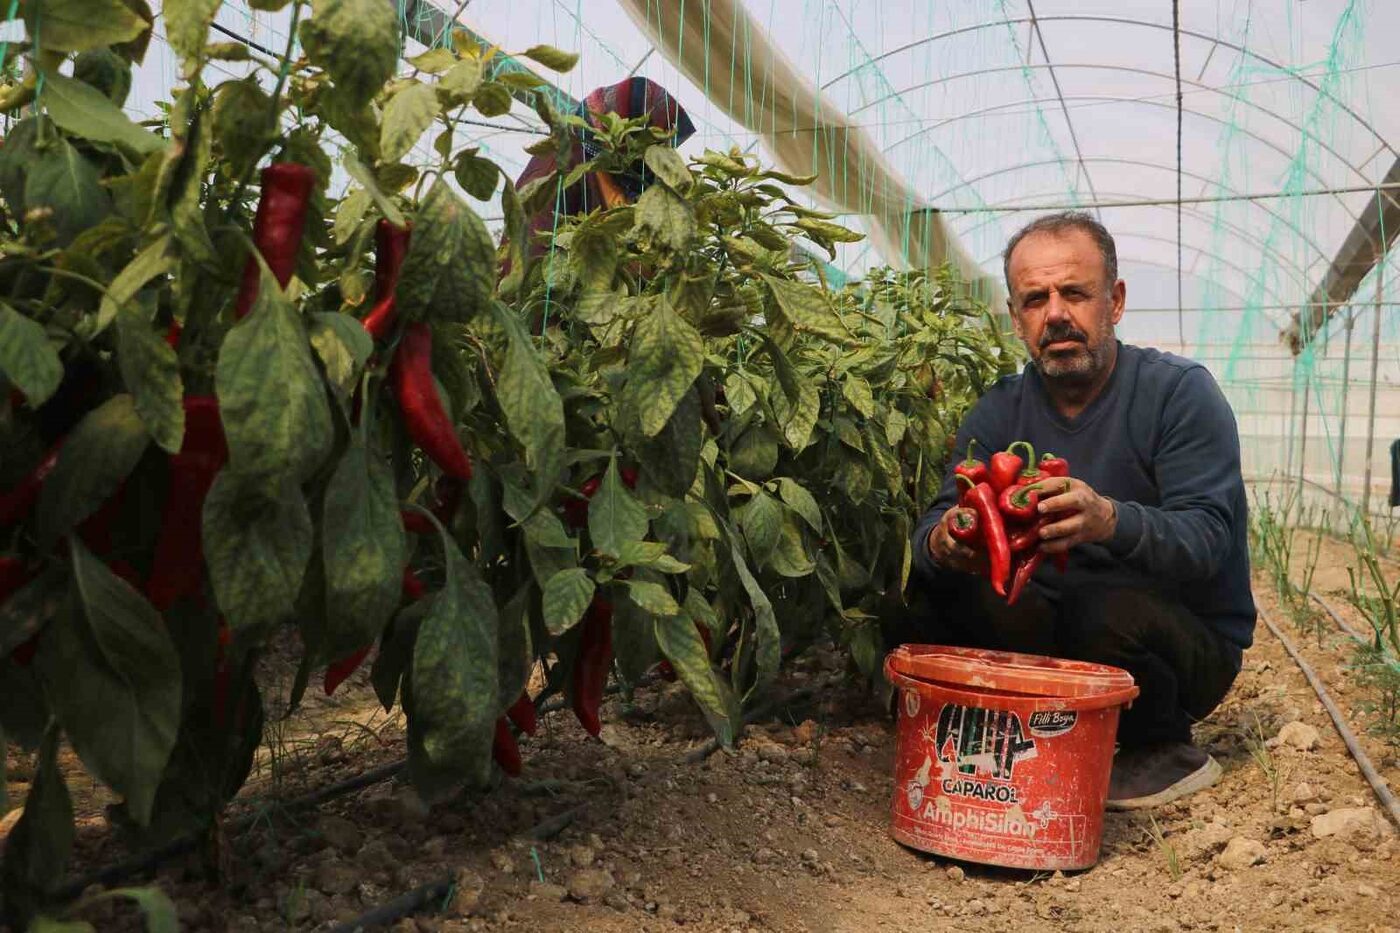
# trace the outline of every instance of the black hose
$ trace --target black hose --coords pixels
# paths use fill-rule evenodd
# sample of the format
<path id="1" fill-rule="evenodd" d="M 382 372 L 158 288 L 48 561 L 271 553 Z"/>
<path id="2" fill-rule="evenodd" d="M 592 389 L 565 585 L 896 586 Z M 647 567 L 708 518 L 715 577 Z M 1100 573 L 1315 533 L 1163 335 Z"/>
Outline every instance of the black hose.
<path id="1" fill-rule="evenodd" d="M 1303 674 L 1328 713 L 1336 730 L 1389 817 L 1400 827 L 1400 803 L 1377 771 L 1338 707 L 1331 698 L 1319 677 L 1290 641 L 1269 618 L 1261 608 L 1258 616 L 1280 642 Z"/>

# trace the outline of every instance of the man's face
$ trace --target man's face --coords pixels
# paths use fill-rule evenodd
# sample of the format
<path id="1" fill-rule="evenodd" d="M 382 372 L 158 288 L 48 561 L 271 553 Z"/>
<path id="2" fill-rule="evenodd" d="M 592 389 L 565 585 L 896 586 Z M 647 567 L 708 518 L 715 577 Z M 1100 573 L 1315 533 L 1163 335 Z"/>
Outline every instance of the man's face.
<path id="1" fill-rule="evenodd" d="M 1089 233 L 1073 229 L 1060 233 L 1033 233 L 1016 245 L 1009 264 L 1011 316 L 1016 333 L 1025 344 L 1033 361 L 1045 379 L 1068 384 L 1089 384 L 1103 374 L 1115 359 L 1114 327 L 1124 311 L 1125 285 L 1122 280 L 1107 283 L 1101 254 Z"/>

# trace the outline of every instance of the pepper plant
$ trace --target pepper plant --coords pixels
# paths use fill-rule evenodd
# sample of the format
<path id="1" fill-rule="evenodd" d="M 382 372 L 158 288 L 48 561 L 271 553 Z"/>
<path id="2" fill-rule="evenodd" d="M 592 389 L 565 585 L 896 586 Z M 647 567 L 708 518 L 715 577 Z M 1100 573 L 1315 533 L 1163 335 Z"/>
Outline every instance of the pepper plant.
<path id="1" fill-rule="evenodd" d="M 378 0 L 290 2 L 302 53 L 264 61 L 240 44 L 208 41 L 218 0 L 167 0 L 161 15 L 181 76 L 161 119 L 141 126 L 120 109 L 154 25 L 144 0 L 25 0 L 25 40 L 7 48 L 26 65 L 0 92 L 8 124 L 0 164 L 0 731 L 37 755 L 36 773 L 0 870 L 5 916 L 22 927 L 62 877 L 73 839 L 71 803 L 57 756 L 62 742 L 120 799 L 110 818 L 140 846 L 211 827 L 250 771 L 265 716 L 259 657 L 279 627 L 296 626 L 303 651 L 295 685 L 268 705 L 290 716 L 316 673 L 330 692 L 367 658 L 380 701 L 405 711 L 410 775 L 429 799 L 520 766 L 504 717 L 532 725 L 520 698 L 536 663 L 595 734 L 602 688 L 613 667 L 629 686 L 664 660 L 690 691 L 723 741 L 735 739 L 741 709 L 803 644 L 835 637 L 868 675 L 878 666 L 880 620 L 899 607 L 910 564 L 910 525 L 936 490 L 953 426 L 981 387 L 1015 362 L 994 325 L 946 272 L 873 272 L 863 283 L 833 292 L 798 241 L 826 248 L 859 237 L 791 199 L 804 180 L 765 170 L 738 152 L 709 152 L 690 164 L 638 122 L 604 119 L 596 162 L 569 166 L 518 191 L 464 134 L 464 112 L 497 117 L 537 79 L 488 73 L 486 52 L 460 33 L 395 75 L 400 39 L 393 7 Z M 635 204 L 564 221 L 541 259 L 527 246 L 525 218 L 588 170 L 642 170 L 651 184 Z M 561 153 L 584 125 L 535 94 L 535 105 Z M 505 221 L 499 244 L 471 204 L 499 194 Z M 543 46 L 522 53 L 549 69 L 568 70 L 574 56 Z M 248 76 L 207 84 L 212 59 L 247 69 Z M 354 182 L 338 196 L 328 189 L 337 162 Z"/>

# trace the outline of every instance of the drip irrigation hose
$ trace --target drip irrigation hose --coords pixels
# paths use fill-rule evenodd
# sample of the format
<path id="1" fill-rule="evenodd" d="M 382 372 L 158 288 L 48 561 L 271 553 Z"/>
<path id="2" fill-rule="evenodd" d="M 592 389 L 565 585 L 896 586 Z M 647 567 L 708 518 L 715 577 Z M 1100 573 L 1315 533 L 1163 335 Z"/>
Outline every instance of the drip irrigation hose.
<path id="1" fill-rule="evenodd" d="M 59 903 L 75 900 L 92 885 L 108 885 L 153 869 L 170 859 L 196 849 L 205 835 L 198 832 L 171 841 L 154 849 L 104 867 L 68 882 L 53 893 L 52 898 Z M 405 756 L 383 765 L 322 787 L 282 803 L 283 810 L 303 809 L 341 797 L 392 778 L 401 772 L 408 761 Z M 237 835 L 249 829 L 260 817 L 256 812 L 230 821 L 223 828 L 227 835 Z M 542 704 L 537 712 L 540 717 L 567 707 L 566 698 L 556 697 Z M 616 681 L 605 687 L 604 695 L 617 694 L 623 688 Z M 652 684 L 658 678 L 649 674 L 639 680 L 637 687 Z"/>
<path id="2" fill-rule="evenodd" d="M 1318 675 L 1290 641 L 1263 610 L 1259 608 L 1259 616 L 1269 630 L 1279 641 L 1303 674 L 1328 713 L 1336 730 L 1388 816 L 1396 825 L 1400 827 L 1400 803 L 1377 771 L 1340 710 L 1330 696 Z"/>
<path id="3" fill-rule="evenodd" d="M 1339 615 L 1332 606 L 1316 593 L 1312 591 L 1308 591 L 1307 595 L 1320 606 L 1331 618 L 1340 629 L 1354 641 L 1362 645 L 1369 645 L 1370 641 L 1365 638 Z"/>

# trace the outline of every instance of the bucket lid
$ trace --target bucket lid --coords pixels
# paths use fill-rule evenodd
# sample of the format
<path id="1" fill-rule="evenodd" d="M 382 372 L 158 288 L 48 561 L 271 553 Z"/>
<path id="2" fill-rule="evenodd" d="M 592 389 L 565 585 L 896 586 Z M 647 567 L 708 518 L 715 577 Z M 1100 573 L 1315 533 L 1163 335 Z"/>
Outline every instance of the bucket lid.
<path id="1" fill-rule="evenodd" d="M 1068 698 L 1089 697 L 1131 688 L 1135 682 L 1126 670 L 1106 665 L 1030 654 L 948 646 L 906 644 L 894 649 L 887 661 L 893 671 L 916 679 L 963 685 L 1031 695 Z"/>

